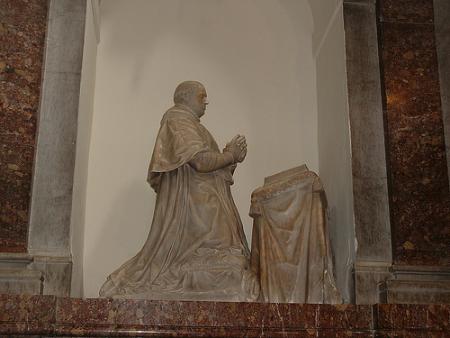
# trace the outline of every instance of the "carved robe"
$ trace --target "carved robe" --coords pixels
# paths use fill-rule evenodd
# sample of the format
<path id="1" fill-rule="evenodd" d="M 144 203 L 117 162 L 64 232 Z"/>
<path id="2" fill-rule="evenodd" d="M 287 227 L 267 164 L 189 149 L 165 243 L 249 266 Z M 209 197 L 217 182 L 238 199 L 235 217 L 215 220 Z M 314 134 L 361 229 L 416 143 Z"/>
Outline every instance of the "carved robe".
<path id="1" fill-rule="evenodd" d="M 238 212 L 231 195 L 232 171 L 230 167 L 206 173 L 197 172 L 189 163 L 198 154 L 205 152 L 220 152 L 216 142 L 194 113 L 184 106 L 176 105 L 165 113 L 161 123 L 149 169 L 149 182 L 158 194 L 151 229 L 147 240 L 140 252 L 110 275 L 100 291 L 100 296 L 111 297 L 188 300 L 255 301 L 259 294 L 259 284 L 255 276 L 249 269 L 249 251 Z"/>

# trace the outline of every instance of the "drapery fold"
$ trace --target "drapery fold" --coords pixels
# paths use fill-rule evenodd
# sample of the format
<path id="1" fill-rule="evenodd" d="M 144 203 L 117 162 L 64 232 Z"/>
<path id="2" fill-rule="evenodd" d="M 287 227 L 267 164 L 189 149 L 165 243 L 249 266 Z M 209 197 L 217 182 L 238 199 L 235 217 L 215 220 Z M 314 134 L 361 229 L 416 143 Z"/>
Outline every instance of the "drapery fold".
<path id="1" fill-rule="evenodd" d="M 296 172 L 291 170 L 286 177 L 265 185 L 253 192 L 251 209 L 250 213 L 254 220 L 251 263 L 252 271 L 260 278 L 261 294 L 261 300 L 268 302 L 295 303 L 341 303 L 342 299 L 334 281 L 331 251 L 327 233 L 325 212 L 326 208 L 326 200 L 322 184 L 318 176 L 309 170 Z"/>

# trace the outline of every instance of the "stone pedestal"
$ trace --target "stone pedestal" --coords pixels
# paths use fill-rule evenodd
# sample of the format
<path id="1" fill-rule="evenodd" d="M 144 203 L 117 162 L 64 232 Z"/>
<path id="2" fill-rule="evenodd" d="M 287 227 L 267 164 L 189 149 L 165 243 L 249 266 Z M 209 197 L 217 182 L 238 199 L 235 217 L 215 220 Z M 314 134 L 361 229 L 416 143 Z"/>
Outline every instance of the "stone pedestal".
<path id="1" fill-rule="evenodd" d="M 299 303 L 342 304 L 342 297 L 336 286 L 334 277 L 333 258 L 330 246 L 326 215 L 327 205 L 326 196 L 321 180 L 314 172 L 310 171 L 303 165 L 279 173 L 265 178 L 264 186 L 253 191 L 250 215 L 254 218 L 251 257 L 251 268 L 258 277 L 261 289 L 259 300 L 266 302 Z"/>
<path id="2" fill-rule="evenodd" d="M 341 305 L 239 303 L 158 301 L 60 298 L 49 296 L 12 296 L 0 295 L 0 335 L 21 335 L 89 337 L 95 336 L 100 337 L 243 337 L 385 337 L 445 337 L 450 335 L 450 327 L 449 323 L 450 309 L 449 305 L 373 305 L 369 306 Z"/>

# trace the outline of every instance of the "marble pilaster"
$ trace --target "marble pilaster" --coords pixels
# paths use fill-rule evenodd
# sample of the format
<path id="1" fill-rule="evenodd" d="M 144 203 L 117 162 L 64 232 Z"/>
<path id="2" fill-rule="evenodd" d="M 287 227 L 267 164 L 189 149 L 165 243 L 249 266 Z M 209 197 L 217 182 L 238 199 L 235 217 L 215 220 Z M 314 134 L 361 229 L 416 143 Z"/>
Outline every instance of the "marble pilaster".
<path id="1" fill-rule="evenodd" d="M 392 262 L 390 225 L 383 120 L 379 58 L 378 53 L 378 41 L 376 21 L 376 2 L 372 0 L 345 0 L 344 5 L 344 19 L 346 39 L 348 93 L 352 152 L 353 191 L 354 195 L 355 229 L 357 240 L 356 246 L 357 250 L 354 270 L 355 276 L 355 297 L 357 303 L 375 303 L 379 301 L 378 285 L 390 276 L 389 268 Z"/>
<path id="2" fill-rule="evenodd" d="M 32 187 L 29 215 L 25 215 L 28 227 L 20 233 L 25 236 L 20 242 L 27 257 L 20 253 L 0 256 L 0 290 L 9 293 L 35 293 L 68 296 L 70 292 L 72 264 L 70 248 L 70 228 L 78 110 L 81 70 L 83 53 L 86 0 L 60 0 L 40 1 L 23 1 L 24 11 L 18 11 L 18 15 L 31 30 L 44 26 L 45 39 L 35 39 L 29 44 L 38 46 L 45 55 L 40 68 L 36 70 L 43 83 L 24 71 L 20 73 L 26 80 L 39 83 L 40 93 L 34 89 L 35 102 L 40 104 L 39 113 L 34 116 L 35 121 L 30 131 L 37 125 L 36 142 L 26 128 L 24 136 L 15 132 L 16 138 L 27 136 L 33 145 L 31 155 L 19 148 L 20 161 L 13 162 L 20 170 L 22 163 L 27 162 L 30 170 L 29 177 L 29 187 Z M 28 12 L 37 4 L 45 4 L 46 15 L 42 17 Z M 26 107 L 29 103 L 26 99 L 20 97 L 14 102 L 18 105 Z M 17 62 L 29 63 L 26 55 L 17 55 Z M 11 42 L 10 48 L 17 49 L 20 40 Z M 13 7 L 23 2 L 17 1 L 11 2 L 5 1 Z M 40 20 L 40 25 L 34 25 L 35 20 Z M 6 202 L 8 206 L 11 198 L 7 196 Z M 11 261 L 18 263 L 11 267 Z M 31 65 L 38 61 L 31 60 Z M 12 131 L 7 136 L 11 138 Z M 5 153 L 1 147 L 1 154 Z M 29 200 L 30 190 L 27 194 Z"/>

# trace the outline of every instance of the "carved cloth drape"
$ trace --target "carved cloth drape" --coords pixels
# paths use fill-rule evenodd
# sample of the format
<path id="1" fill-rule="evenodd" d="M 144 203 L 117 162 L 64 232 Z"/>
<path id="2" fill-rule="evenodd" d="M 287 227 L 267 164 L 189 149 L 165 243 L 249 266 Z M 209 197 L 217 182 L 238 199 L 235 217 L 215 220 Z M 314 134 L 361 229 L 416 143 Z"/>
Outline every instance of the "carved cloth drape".
<path id="1" fill-rule="evenodd" d="M 261 293 L 261 300 L 268 302 L 295 303 L 341 303 L 342 299 L 335 285 L 331 253 L 326 226 L 326 219 L 325 215 L 326 203 L 324 191 L 319 177 L 311 171 L 307 171 L 286 180 L 266 185 L 254 191 L 252 195 L 252 203 L 250 213 L 254 220 L 252 244 L 251 268 L 260 279 Z"/>

